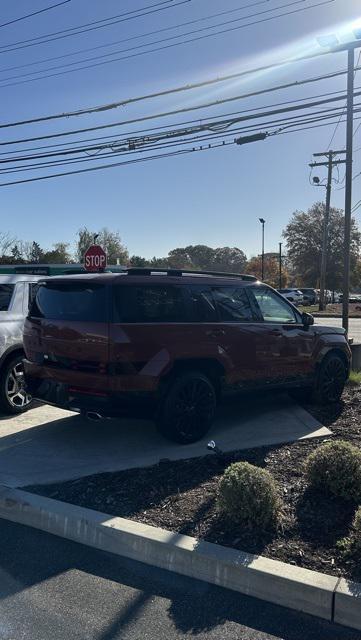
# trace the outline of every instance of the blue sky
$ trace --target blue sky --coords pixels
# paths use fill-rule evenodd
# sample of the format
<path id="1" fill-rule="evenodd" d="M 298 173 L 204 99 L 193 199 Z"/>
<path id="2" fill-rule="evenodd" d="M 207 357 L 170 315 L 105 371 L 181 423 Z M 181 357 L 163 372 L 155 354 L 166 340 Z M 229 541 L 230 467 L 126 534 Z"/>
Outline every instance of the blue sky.
<path id="1" fill-rule="evenodd" d="M 241 147 L 233 146 L 201 153 L 40 182 L 0 188 L 1 231 L 10 233 L 23 240 L 36 240 L 46 248 L 59 241 L 74 243 L 77 230 L 84 225 L 94 229 L 105 226 L 119 231 L 130 253 L 148 257 L 165 255 L 174 247 L 200 243 L 212 246 L 238 246 L 251 256 L 260 250 L 260 217 L 266 218 L 266 251 L 277 250 L 283 229 L 295 209 L 307 209 L 315 200 L 324 198 L 324 190 L 309 185 L 309 164 L 313 152 L 326 150 L 333 130 L 331 126 L 295 134 L 272 137 L 265 141 Z M 1 88 L 0 117 L 2 122 L 78 109 L 189 83 L 291 57 L 315 48 L 317 35 L 331 32 L 346 33 L 349 23 L 361 17 L 360 0 L 335 0 L 330 4 L 222 35 L 144 56 L 39 81 Z M 286 82 L 345 68 L 346 54 L 337 54 L 203 89 L 156 99 L 109 112 L 42 124 L 36 124 L 1 130 L 2 141 L 97 125 L 194 105 Z M 251 4 L 250 0 L 191 0 L 181 6 L 88 33 L 9 53 L 1 53 L 0 79 L 29 70 L 1 71 L 7 68 L 127 38 L 218 12 Z M 152 4 L 155 0 L 72 0 L 66 4 L 41 15 L 1 28 L 1 46 Z M 346 80 L 344 76 L 315 84 L 257 97 L 199 112 L 204 117 L 242 109 L 248 109 L 344 89 Z M 0 9 L 0 23 L 56 3 L 52 0 L 19 0 L 15 3 L 3 0 Z M 175 32 L 179 34 L 190 29 L 288 4 L 291 0 L 267 0 L 262 5 Z M 332 205 L 343 207 L 344 192 L 335 185 L 332 198 Z M 184 114 L 152 124 L 176 123 L 198 116 Z M 333 146 L 344 147 L 345 129 L 340 125 Z M 354 181 L 354 203 L 361 198 L 360 178 Z M 361 150 L 355 153 L 355 173 L 361 172 Z M 355 137 L 355 148 L 361 147 L 361 127 Z M 323 0 L 303 0 L 306 6 Z M 360 71 L 355 85 L 361 86 Z M 45 69 L 57 62 L 42 65 Z"/>

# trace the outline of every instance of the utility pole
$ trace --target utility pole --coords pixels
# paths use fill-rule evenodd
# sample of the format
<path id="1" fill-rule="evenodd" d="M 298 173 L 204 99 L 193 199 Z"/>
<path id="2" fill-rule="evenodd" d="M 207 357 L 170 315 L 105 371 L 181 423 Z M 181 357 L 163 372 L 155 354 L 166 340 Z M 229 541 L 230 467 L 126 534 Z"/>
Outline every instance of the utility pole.
<path id="1" fill-rule="evenodd" d="M 354 100 L 354 79 L 355 75 L 354 66 L 354 48 L 350 47 L 348 51 L 348 65 L 347 88 L 347 116 L 346 139 L 346 169 L 345 192 L 345 217 L 344 262 L 343 302 L 343 327 L 348 334 L 349 322 L 349 299 L 350 277 L 350 256 L 352 209 L 353 157 L 353 122 Z"/>
<path id="2" fill-rule="evenodd" d="M 312 154 L 316 157 L 327 156 L 327 162 L 315 162 L 308 165 L 312 168 L 320 166 L 327 166 L 328 170 L 328 177 L 326 185 L 321 185 L 319 179 L 315 177 L 313 182 L 317 186 L 326 186 L 326 196 L 325 213 L 323 226 L 322 247 L 320 282 L 320 292 L 319 311 L 324 310 L 326 305 L 325 296 L 327 265 L 328 234 L 329 228 L 330 207 L 331 201 L 332 178 L 333 168 L 336 165 L 345 163 L 345 160 L 334 160 L 334 156 L 347 153 L 343 150 L 339 151 L 333 151 L 323 152 Z"/>
<path id="3" fill-rule="evenodd" d="M 282 289 L 282 242 L 279 242 L 279 289 Z"/>

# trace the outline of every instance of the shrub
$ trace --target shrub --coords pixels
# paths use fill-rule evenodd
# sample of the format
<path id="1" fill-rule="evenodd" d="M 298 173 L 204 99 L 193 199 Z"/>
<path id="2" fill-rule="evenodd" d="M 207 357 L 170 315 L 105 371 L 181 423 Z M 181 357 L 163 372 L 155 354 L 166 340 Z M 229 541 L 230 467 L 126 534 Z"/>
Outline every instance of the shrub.
<path id="1" fill-rule="evenodd" d="M 352 526 L 350 532 L 349 536 L 343 538 L 337 542 L 337 547 L 343 555 L 349 558 L 357 558 L 361 556 L 361 507 L 359 507 L 355 514 Z"/>
<path id="2" fill-rule="evenodd" d="M 266 530 L 276 524 L 280 511 L 280 500 L 277 484 L 269 472 L 254 466 L 246 462 L 237 462 L 229 466 L 225 471 L 220 482 L 218 503 L 221 510 L 232 520 L 247 528 L 253 529 L 257 528 Z"/>
<path id="3" fill-rule="evenodd" d="M 357 501 L 361 501 L 361 451 L 356 447 L 344 441 L 335 441 L 326 443 L 317 448 L 306 460 L 306 474 L 311 485 L 320 489 L 323 491 L 348 500 Z"/>
<path id="4" fill-rule="evenodd" d="M 353 547 L 359 555 L 361 552 L 361 507 L 359 507 L 355 515 L 352 527 L 351 538 L 353 543 Z"/>

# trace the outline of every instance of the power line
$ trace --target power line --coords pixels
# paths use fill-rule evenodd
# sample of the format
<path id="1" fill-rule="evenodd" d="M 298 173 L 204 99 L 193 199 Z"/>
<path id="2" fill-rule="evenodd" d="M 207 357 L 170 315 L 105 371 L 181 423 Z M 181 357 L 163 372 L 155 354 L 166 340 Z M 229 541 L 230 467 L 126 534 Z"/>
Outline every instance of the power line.
<path id="1" fill-rule="evenodd" d="M 215 130 L 205 125 L 206 126 L 183 130 L 182 129 L 167 133 L 166 136 L 143 136 L 137 139 L 133 138 L 129 138 L 103 147 L 101 150 L 107 151 L 111 148 L 111 152 L 101 156 L 94 154 L 85 158 L 82 156 L 72 159 L 63 159 L 35 164 L 18 165 L 17 167 L 8 167 L 2 170 L 1 173 L 6 173 L 26 171 L 53 166 L 87 162 L 97 160 L 100 156 L 102 159 L 116 155 L 122 155 L 132 153 L 140 153 L 151 150 L 161 150 L 167 147 L 189 144 L 189 137 L 175 142 L 172 138 L 192 135 L 192 142 L 204 141 L 224 137 L 224 130 L 217 129 Z M 293 127 L 303 123 L 308 124 L 312 122 L 319 122 L 323 119 L 334 118 L 336 114 L 330 113 L 330 109 L 318 111 L 308 115 L 307 117 L 298 115 L 291 117 L 286 120 L 282 119 L 246 127 L 242 127 L 232 131 L 229 135 L 233 136 L 237 133 L 242 133 L 246 130 L 259 129 L 278 126 L 275 131 L 266 135 L 276 135 L 288 127 Z M 19 161 L 23 160 L 42 159 L 41 155 L 30 158 L 19 158 Z M 236 124 L 239 122 L 233 119 L 226 123 L 228 127 Z M 10 160 L 3 160 L 2 163 L 8 163 L 15 160 L 11 158 Z M 355 110 L 355 112 L 360 112 L 361 102 Z"/>
<path id="2" fill-rule="evenodd" d="M 200 88 L 218 83 L 224 82 L 263 70 L 265 68 L 258 68 L 218 77 L 207 80 L 171 88 L 156 92 L 101 105 L 73 111 L 37 117 L 19 121 L 4 123 L 0 124 L 0 129 L 30 124 L 59 119 L 74 117 L 111 110 L 146 100 Z M 179 113 L 206 108 L 222 104 L 228 102 L 258 96 L 260 95 L 324 80 L 332 79 L 339 76 L 347 74 L 347 70 L 342 70 L 319 76 L 315 76 L 301 80 L 298 80 L 256 91 L 245 93 L 234 97 L 216 100 L 208 103 L 180 109 L 172 111 L 170 114 Z M 355 69 L 361 69 L 360 66 Z"/>
<path id="3" fill-rule="evenodd" d="M 182 112 L 184 110 L 177 110 L 164 113 L 153 114 L 116 123 L 112 123 L 65 132 L 49 134 L 28 138 L 0 142 L 0 146 L 10 145 L 36 141 L 40 140 L 51 139 L 86 132 L 97 130 L 101 130 L 117 126 L 152 120 Z M 343 100 L 345 96 L 337 96 L 333 98 L 330 98 L 292 107 L 282 110 L 272 111 L 267 114 L 263 114 L 250 116 L 246 116 L 242 119 L 248 119 L 276 113 L 281 113 L 286 111 L 304 109 L 336 101 Z M 361 94 L 355 91 L 354 96 L 356 97 Z"/>
<path id="4" fill-rule="evenodd" d="M 0 187 L 8 186 L 16 184 L 33 182 L 36 181 L 77 174 L 120 166 L 153 160 L 179 155 L 201 151 L 205 151 L 212 148 L 228 146 L 227 143 L 219 143 L 213 147 L 209 146 L 205 147 L 178 150 L 175 152 L 171 152 L 164 154 L 159 154 L 142 158 L 138 158 L 130 160 L 93 167 L 54 174 L 25 179 L 4 183 L 0 183 Z M 233 141 L 228 144 L 235 144 Z"/>
<path id="5" fill-rule="evenodd" d="M 64 54 L 11 67 L 0 69 L 0 73 L 15 70 L 66 58 L 83 53 L 94 51 L 121 44 L 127 42 L 169 31 L 213 19 L 213 18 L 236 13 L 237 12 L 243 11 L 247 8 L 269 3 L 271 0 L 260 0 L 232 9 L 212 14 L 188 21 L 174 25 L 155 30 L 108 43 L 75 51 L 71 53 Z M 245 19 L 250 16 L 246 16 L 240 19 Z"/>
<path id="6" fill-rule="evenodd" d="M 62 5 L 66 4 L 72 0 L 64 0 L 58 3 L 25 15 L 1 24 L 0 23 L 0 28 L 13 24 L 26 19 L 43 13 L 58 7 Z"/>
<path id="7" fill-rule="evenodd" d="M 90 167 L 84 169 L 80 169 L 41 176 L 34 177 L 0 183 L 0 187 L 1 187 L 34 182 L 72 175 L 107 169 L 122 166 L 167 158 L 202 151 L 234 145 L 234 141 L 222 141 L 212 145 L 210 144 L 206 146 L 194 147 L 186 149 L 182 149 L 175 151 L 162 154 L 156 154 L 152 156 L 148 156 L 134 159 Z"/>
<path id="8" fill-rule="evenodd" d="M 286 12 L 244 24 L 196 37 L 184 40 L 180 42 L 175 42 L 150 49 L 115 58 L 111 60 L 105 60 L 82 66 L 75 69 L 68 69 L 32 78 L 16 80 L 29 74 L 22 74 L 4 79 L 0 85 L 2 88 L 11 86 L 15 86 L 49 78 L 56 77 L 111 63 L 141 56 L 179 46 L 203 40 L 207 38 L 216 36 L 242 29 L 290 15 L 296 14 L 330 4 L 337 0 L 324 0 L 315 4 Z M 139 48 L 139 46 L 131 48 L 124 49 L 123 52 L 135 50 Z M 174 37 L 163 39 L 163 41 L 168 41 Z M 156 42 L 153 42 L 143 46 L 150 46 Z M 297 3 L 306 1 L 308 0 L 297 0 Z M 291 3 L 283 6 L 285 7 L 296 3 Z M 7 80 L 15 80 L 14 82 L 7 82 Z M 295 62 L 299 60 L 295 59 L 290 62 Z M 308 56 L 309 59 L 316 56 Z M 35 73 L 43 73 L 45 70 Z M 70 66 L 70 63 L 66 65 L 61 66 Z M 79 62 L 71 64 L 81 64 Z M 302 57 L 303 60 L 308 58 Z"/>
<path id="9" fill-rule="evenodd" d="M 130 136 L 151 131 L 165 131 L 173 128 L 179 126 L 196 123 L 201 123 L 206 119 L 197 119 L 182 121 L 175 124 L 174 123 L 153 127 L 150 129 L 138 129 L 134 131 L 124 133 L 124 135 Z M 68 147 L 76 143 L 73 141 L 47 145 L 12 151 L 0 152 L 0 156 L 3 155 L 16 154 L 49 149 Z M 77 139 L 77 144 L 102 141 L 118 138 L 119 133 L 105 136 L 99 136 L 78 140 Z M 277 103 L 264 108 L 279 106 L 283 104 L 289 104 L 297 102 L 301 102 L 310 99 L 314 99 L 331 95 L 342 93 L 342 91 L 336 91 L 338 92 L 326 93 L 317 95 L 310 98 L 289 101 L 281 103 Z M 213 120 L 221 117 L 234 116 L 245 112 L 243 111 L 234 111 L 213 116 L 209 116 L 207 120 Z M 356 89 L 361 89 L 361 87 L 356 87 Z"/>
<path id="10" fill-rule="evenodd" d="M 343 93 L 343 91 L 338 91 L 321 94 L 307 98 L 286 101 L 270 105 L 247 110 L 224 113 L 217 116 L 211 116 L 207 119 L 210 125 L 212 120 L 216 120 L 222 118 L 234 116 L 261 108 L 265 108 L 281 106 L 303 102 L 307 100 Z M 85 142 L 89 142 L 101 140 L 103 142 L 96 145 L 79 147 L 62 151 L 55 151 L 43 154 L 43 157 L 47 157 L 59 155 L 67 155 L 79 150 L 88 151 L 99 149 L 104 145 L 104 141 L 108 138 L 117 138 L 120 134 L 115 134 L 111 136 L 97 137 L 92 139 L 77 141 L 78 144 Z M 172 124 L 164 126 L 154 127 L 151 129 L 143 129 L 125 133 L 122 135 L 132 136 L 145 132 L 147 133 L 160 130 L 166 132 L 173 127 L 193 124 L 197 122 L 200 126 L 205 119 L 195 119 L 181 122 L 176 125 Z M 46 146 L 30 149 L 18 150 L 11 152 L 6 152 L 0 155 L 25 153 L 36 150 L 48 149 L 59 146 L 68 146 L 74 144 L 74 141 L 60 145 L 44 145 Z M 26 155 L 22 158 L 31 158 L 31 155 Z M 112 143 L 105 143 L 108 145 L 114 144 Z M 355 89 L 361 89 L 360 86 Z M 213 126 L 216 126 L 216 121 Z"/>
<path id="11" fill-rule="evenodd" d="M 30 39 L 4 45 L 0 46 L 0 53 L 7 53 L 39 44 L 43 44 L 74 35 L 78 35 L 86 32 L 120 23 L 126 21 L 151 14 L 192 1 L 193 0 L 182 0 L 176 3 L 172 0 L 162 0 L 158 2 L 113 16 L 74 27 L 36 37 Z M 59 34 L 69 34 L 53 38 L 47 36 L 56 36 Z M 100 25 L 87 29 L 83 29 L 83 27 L 91 27 L 91 25 Z M 109 24 L 100 24 L 108 21 Z"/>

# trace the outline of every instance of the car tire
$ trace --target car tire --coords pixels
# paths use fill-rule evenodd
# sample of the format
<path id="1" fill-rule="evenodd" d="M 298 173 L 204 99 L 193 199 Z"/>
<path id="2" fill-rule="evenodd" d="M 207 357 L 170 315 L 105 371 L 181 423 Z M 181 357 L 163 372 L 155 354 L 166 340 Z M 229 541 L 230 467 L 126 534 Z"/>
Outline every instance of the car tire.
<path id="1" fill-rule="evenodd" d="M 200 372 L 195 371 L 180 374 L 176 376 L 165 390 L 159 408 L 157 418 L 157 427 L 161 434 L 171 441 L 181 444 L 190 444 L 202 438 L 210 429 L 213 421 L 217 404 L 217 397 L 215 387 L 207 376 Z"/>
<path id="2" fill-rule="evenodd" d="M 314 394 L 315 400 L 320 404 L 336 403 L 340 400 L 347 380 L 347 369 L 343 357 L 335 353 L 331 353 L 324 358 L 320 365 L 317 377 Z"/>
<path id="3" fill-rule="evenodd" d="M 31 407 L 32 399 L 30 395 L 26 392 L 23 365 L 23 355 L 16 355 L 8 361 L 2 368 L 0 376 L 0 409 L 7 414 L 12 415 L 20 414 L 26 411 Z"/>

